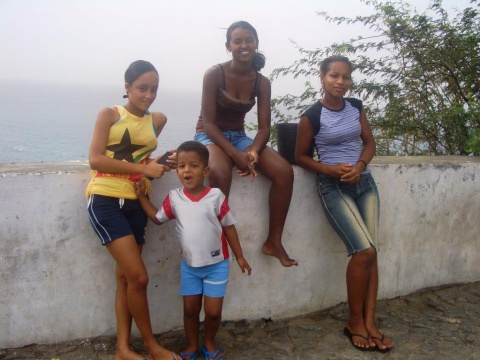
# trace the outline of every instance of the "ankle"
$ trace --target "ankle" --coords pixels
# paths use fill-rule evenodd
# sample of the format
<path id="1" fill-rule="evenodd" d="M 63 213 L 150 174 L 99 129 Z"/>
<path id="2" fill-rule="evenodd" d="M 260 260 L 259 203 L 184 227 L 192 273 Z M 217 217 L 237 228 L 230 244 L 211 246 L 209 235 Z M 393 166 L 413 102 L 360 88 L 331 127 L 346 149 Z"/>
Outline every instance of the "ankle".
<path id="1" fill-rule="evenodd" d="M 215 341 L 204 341 L 204 347 L 210 352 L 215 352 L 217 348 L 217 343 L 216 345 Z"/>
<path id="2" fill-rule="evenodd" d="M 197 353 L 199 350 L 199 343 L 188 343 L 184 351 L 185 352 Z"/>
<path id="3" fill-rule="evenodd" d="M 348 322 L 348 327 L 351 328 L 366 328 L 366 325 L 363 318 L 361 317 L 350 317 L 349 321 Z"/>
<path id="4" fill-rule="evenodd" d="M 160 346 L 154 337 L 150 338 L 152 339 L 144 340 L 144 345 L 147 350 L 152 350 Z"/>

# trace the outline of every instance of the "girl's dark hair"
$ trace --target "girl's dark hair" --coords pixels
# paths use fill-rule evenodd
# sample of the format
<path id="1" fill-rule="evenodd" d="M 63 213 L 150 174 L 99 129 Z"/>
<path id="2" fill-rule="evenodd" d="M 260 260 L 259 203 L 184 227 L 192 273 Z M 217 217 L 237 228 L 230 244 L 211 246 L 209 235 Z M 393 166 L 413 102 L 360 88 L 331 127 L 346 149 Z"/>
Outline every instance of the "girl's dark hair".
<path id="1" fill-rule="evenodd" d="M 338 55 L 333 55 L 328 57 L 321 62 L 320 69 L 321 74 L 324 75 L 329 71 L 330 67 L 330 65 L 334 62 L 342 62 L 346 63 L 349 67 L 350 68 L 350 72 L 352 72 L 353 68 L 352 69 L 352 64 L 348 58 L 344 56 Z"/>
<path id="2" fill-rule="evenodd" d="M 153 71 L 154 72 L 158 75 L 158 73 L 154 66 L 149 62 L 144 60 L 137 60 L 130 64 L 125 73 L 125 82 L 130 85 L 142 75 L 147 72 Z"/>
<path id="3" fill-rule="evenodd" d="M 231 43 L 230 42 L 232 33 L 235 29 L 240 28 L 251 30 L 254 36 L 255 40 L 258 46 L 259 41 L 257 32 L 255 28 L 249 23 L 245 21 L 237 21 L 230 25 L 227 30 L 226 37 L 227 44 Z M 257 51 L 254 55 L 252 62 L 252 68 L 257 71 L 260 71 L 265 65 L 266 59 L 264 55 L 258 52 Z"/>
<path id="4" fill-rule="evenodd" d="M 125 73 L 124 77 L 126 84 L 130 85 L 142 75 L 147 72 L 154 71 L 158 76 L 158 73 L 154 66 L 150 62 L 143 60 L 137 60 L 130 64 Z M 123 98 L 128 98 L 128 95 L 124 95 Z"/>
<path id="5" fill-rule="evenodd" d="M 206 167 L 208 166 L 209 158 L 209 152 L 206 146 L 199 142 L 195 141 L 185 141 L 179 146 L 178 147 L 176 151 L 177 155 L 177 156 L 182 152 L 193 152 L 197 153 L 202 161 Z"/>

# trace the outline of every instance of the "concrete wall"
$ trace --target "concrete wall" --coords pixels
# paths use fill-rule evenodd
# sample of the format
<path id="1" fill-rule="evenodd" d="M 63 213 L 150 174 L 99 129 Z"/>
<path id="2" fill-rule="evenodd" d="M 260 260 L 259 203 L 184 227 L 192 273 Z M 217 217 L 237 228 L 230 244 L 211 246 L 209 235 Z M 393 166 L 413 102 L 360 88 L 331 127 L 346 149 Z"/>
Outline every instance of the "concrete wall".
<path id="1" fill-rule="evenodd" d="M 20 346 L 31 343 L 51 343 L 72 339 L 115 334 L 114 298 L 114 262 L 94 234 L 87 217 L 84 190 L 89 179 L 89 169 L 86 163 L 54 163 L 50 164 L 0 164 L 0 348 Z M 381 237 L 379 258 L 380 276 L 379 298 L 388 298 L 406 294 L 421 288 L 451 283 L 480 281 L 480 253 L 479 248 L 480 220 L 480 159 L 469 157 L 428 158 L 378 158 L 371 166 L 381 194 Z M 294 192 L 283 241 L 289 253 L 300 261 L 300 267 L 284 269 L 276 259 L 261 254 L 261 246 L 267 234 L 267 202 L 269 182 L 259 176 L 252 185 L 249 180 L 235 177 L 230 202 L 238 220 L 238 230 L 246 257 L 253 269 L 252 277 L 243 276 L 235 263 L 231 264 L 231 276 L 224 308 L 224 320 L 290 317 L 327 308 L 346 300 L 345 271 L 348 258 L 342 245 L 326 220 L 316 194 L 314 175 L 294 166 L 295 177 Z M 159 226 L 149 223 L 144 257 L 150 275 L 149 298 L 154 332 L 161 333 L 182 326 L 182 298 L 177 295 L 179 278 L 179 248 L 174 236 L 174 223 Z M 170 188 L 180 186 L 176 175 L 173 171 L 154 183 L 153 201 L 159 205 Z"/>

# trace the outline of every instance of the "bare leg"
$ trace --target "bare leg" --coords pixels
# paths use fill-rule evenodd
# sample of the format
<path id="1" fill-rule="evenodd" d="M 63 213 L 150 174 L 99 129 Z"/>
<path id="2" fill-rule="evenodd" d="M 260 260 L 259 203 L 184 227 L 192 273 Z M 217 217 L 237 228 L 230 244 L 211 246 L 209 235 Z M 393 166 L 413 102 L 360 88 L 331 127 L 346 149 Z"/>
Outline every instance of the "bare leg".
<path id="1" fill-rule="evenodd" d="M 154 337 L 150 320 L 147 296 L 148 275 L 138 247 L 133 236 L 129 235 L 115 240 L 106 245 L 110 253 L 116 261 L 118 266 L 124 275 L 126 280 L 126 288 L 128 308 L 141 334 L 147 350 L 152 360 L 172 360 L 172 352 L 160 346 Z"/>
<path id="2" fill-rule="evenodd" d="M 271 148 L 266 148 L 260 153 L 259 164 L 259 169 L 272 183 L 269 196 L 269 206 L 270 210 L 269 219 L 269 232 L 266 240 L 263 245 L 262 250 L 265 254 L 276 257 L 280 260 L 281 264 L 286 267 L 298 265 L 298 261 L 290 258 L 287 253 L 282 244 L 281 239 L 290 203 L 293 190 L 293 170 L 290 164 Z M 209 182 L 210 186 L 220 188 L 224 194 L 228 197 L 230 192 L 232 177 L 232 161 L 224 151 L 215 145 L 207 145 L 210 154 L 209 165 L 210 169 Z"/>
<path id="3" fill-rule="evenodd" d="M 127 297 L 127 282 L 125 276 L 117 264 L 115 272 L 117 288 L 116 287 L 115 308 L 117 323 L 117 347 L 115 356 L 115 360 L 137 360 L 143 357 L 130 349 L 130 342 L 132 319 L 128 306 Z"/>
<path id="4" fill-rule="evenodd" d="M 183 352 L 184 354 L 191 353 L 196 354 L 199 350 L 199 324 L 200 326 L 199 315 L 201 310 L 202 304 L 202 300 L 203 294 L 198 294 L 200 295 L 184 296 L 184 324 L 185 332 L 187 340 L 187 348 Z"/>
<path id="5" fill-rule="evenodd" d="M 364 307 L 364 316 L 366 328 L 368 332 L 370 337 L 373 338 L 370 343 L 370 346 L 375 346 L 382 350 L 385 350 L 389 348 L 393 347 L 393 343 L 390 338 L 385 337 L 381 340 L 383 336 L 380 332 L 376 326 L 375 321 L 376 303 L 377 299 L 378 283 L 378 267 L 377 258 L 375 255 L 375 259 L 371 269 L 367 290 Z"/>
<path id="6" fill-rule="evenodd" d="M 209 161 L 210 173 L 208 177 L 209 181 L 209 185 L 212 187 L 219 188 L 228 198 L 230 191 L 232 179 L 232 172 L 233 166 L 232 162 L 230 158 L 222 149 L 217 146 L 212 144 L 207 146 L 209 153 Z"/>
<path id="7" fill-rule="evenodd" d="M 205 334 L 204 345 L 209 352 L 213 354 L 218 348 L 215 339 L 215 337 L 219 329 L 221 322 L 221 318 L 223 302 L 223 298 L 216 298 L 205 296 L 205 301 L 204 305 L 205 317 L 204 326 L 205 324 Z M 221 354 L 218 354 L 217 358 L 221 357 Z"/>
<path id="8" fill-rule="evenodd" d="M 365 339 L 369 336 L 364 319 L 364 312 L 365 302 L 369 280 L 371 274 L 371 270 L 376 258 L 376 252 L 374 248 L 370 248 L 354 254 L 353 254 L 348 264 L 346 276 L 347 280 L 347 289 L 349 308 L 350 313 L 349 317 L 348 328 L 352 334 L 359 334 L 366 338 L 353 336 L 353 342 L 358 347 L 365 348 L 369 348 L 371 344 Z"/>
<path id="9" fill-rule="evenodd" d="M 277 153 L 273 150 L 269 148 L 265 148 L 260 154 L 259 165 L 260 172 L 268 179 L 272 182 L 269 195 L 269 231 L 268 236 L 262 248 L 264 253 L 271 256 L 277 257 L 283 266 L 288 267 L 298 265 L 298 261 L 290 258 L 287 253 L 282 244 L 282 235 L 291 200 L 293 189 L 293 170 L 290 164 Z"/>

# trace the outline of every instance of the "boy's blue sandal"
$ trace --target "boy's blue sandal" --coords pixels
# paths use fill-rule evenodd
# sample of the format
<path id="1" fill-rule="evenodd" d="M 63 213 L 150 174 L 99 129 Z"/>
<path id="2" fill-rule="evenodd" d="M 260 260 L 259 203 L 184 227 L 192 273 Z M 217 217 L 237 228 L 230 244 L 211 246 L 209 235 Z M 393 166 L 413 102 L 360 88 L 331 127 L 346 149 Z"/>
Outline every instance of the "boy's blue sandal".
<path id="1" fill-rule="evenodd" d="M 180 352 L 179 355 L 180 355 L 182 360 L 193 360 L 200 356 L 200 352 L 196 353 L 197 354 L 191 353 L 186 353 Z"/>
<path id="2" fill-rule="evenodd" d="M 223 360 L 223 356 L 217 359 L 214 358 L 220 353 L 220 349 L 218 349 L 213 353 L 209 352 L 203 344 L 202 350 L 205 356 L 206 360 Z"/>

